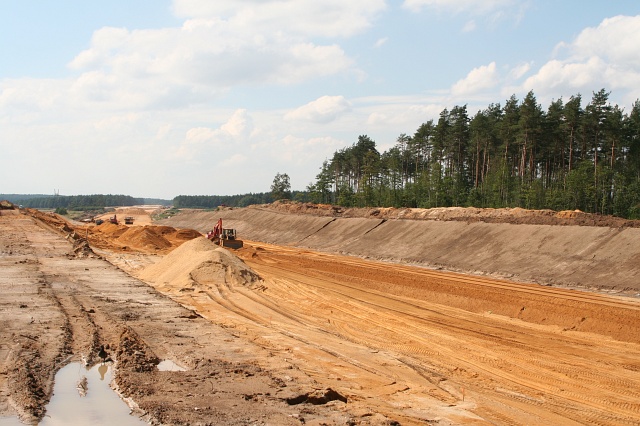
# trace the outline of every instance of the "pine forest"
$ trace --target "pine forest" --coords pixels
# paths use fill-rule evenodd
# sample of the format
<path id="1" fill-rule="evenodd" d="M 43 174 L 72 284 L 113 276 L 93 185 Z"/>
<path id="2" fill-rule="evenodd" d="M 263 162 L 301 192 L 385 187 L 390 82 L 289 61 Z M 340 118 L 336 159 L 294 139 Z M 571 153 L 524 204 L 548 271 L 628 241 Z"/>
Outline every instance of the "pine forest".
<path id="1" fill-rule="evenodd" d="M 324 162 L 314 182 L 306 188 L 313 202 L 338 204 L 343 206 L 416 207 L 423 208 L 465 206 L 489 208 L 518 207 L 532 209 L 574 210 L 632 218 L 640 218 L 640 101 L 636 101 L 629 112 L 609 102 L 610 91 L 596 91 L 586 105 L 580 94 L 552 101 L 545 111 L 531 91 L 521 101 L 512 95 L 503 105 L 492 104 L 470 117 L 466 105 L 442 110 L 437 121 L 430 120 L 420 125 L 413 135 L 400 134 L 393 147 L 382 153 L 378 152 L 375 141 L 363 134 L 352 146 L 337 151 Z"/>

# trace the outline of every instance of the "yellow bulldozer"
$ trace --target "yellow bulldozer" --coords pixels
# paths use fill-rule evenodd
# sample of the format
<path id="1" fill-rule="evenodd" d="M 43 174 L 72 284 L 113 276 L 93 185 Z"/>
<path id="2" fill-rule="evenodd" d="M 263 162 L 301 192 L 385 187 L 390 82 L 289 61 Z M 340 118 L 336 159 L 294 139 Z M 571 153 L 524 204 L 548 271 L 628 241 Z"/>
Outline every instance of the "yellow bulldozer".
<path id="1" fill-rule="evenodd" d="M 234 249 L 238 249 L 243 247 L 243 241 L 238 239 L 237 238 L 236 230 L 231 228 L 223 228 L 222 219 L 219 220 L 213 229 L 207 233 L 207 238 L 216 244 L 220 245 L 222 247 Z"/>

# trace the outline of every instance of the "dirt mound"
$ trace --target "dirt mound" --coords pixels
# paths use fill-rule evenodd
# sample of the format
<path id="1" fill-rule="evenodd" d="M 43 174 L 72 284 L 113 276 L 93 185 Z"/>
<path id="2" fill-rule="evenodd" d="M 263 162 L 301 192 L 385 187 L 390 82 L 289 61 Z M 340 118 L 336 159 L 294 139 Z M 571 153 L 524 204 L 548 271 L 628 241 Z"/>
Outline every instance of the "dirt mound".
<path id="1" fill-rule="evenodd" d="M 95 227 L 94 230 L 114 239 L 118 238 L 128 230 L 129 228 L 123 225 L 119 225 L 108 222 L 103 222 L 103 223 Z"/>
<path id="2" fill-rule="evenodd" d="M 99 257 L 94 253 L 89 244 L 87 240 L 82 238 L 74 239 L 72 251 L 76 257 L 81 258 L 89 258 L 87 257 L 94 258 Z"/>
<path id="3" fill-rule="evenodd" d="M 107 248 L 113 250 L 137 251 L 141 252 L 158 253 L 165 253 L 179 246 L 186 241 L 202 236 L 199 232 L 192 229 L 179 229 L 169 226 L 157 226 L 153 225 L 135 226 L 118 225 L 107 222 L 105 222 L 100 225 L 88 228 L 90 235 L 90 243 L 102 248 Z"/>
<path id="4" fill-rule="evenodd" d="M 146 253 L 166 253 L 179 246 L 184 242 L 202 236 L 198 231 L 191 229 L 179 229 L 169 226 L 156 226 L 152 225 L 136 226 L 128 226 L 121 224 L 116 224 L 106 221 L 98 225 L 88 225 L 69 222 L 63 217 L 53 213 L 46 213 L 33 209 L 24 209 L 25 213 L 37 219 L 44 225 L 66 236 L 76 234 L 88 240 L 89 244 L 94 247 L 118 251 L 136 251 Z M 88 256 L 92 255 L 89 247 L 78 248 L 74 247 L 74 253 Z"/>
<path id="5" fill-rule="evenodd" d="M 266 209 L 279 212 L 328 217 L 361 218 L 376 218 L 388 220 L 398 219 L 452 221 L 522 224 L 571 226 L 575 225 L 584 226 L 629 227 L 640 228 L 640 220 L 629 220 L 617 217 L 586 213 L 579 210 L 572 211 L 532 210 L 520 208 L 501 208 L 497 209 L 468 207 L 447 207 L 426 209 L 412 208 L 345 208 L 338 206 L 322 204 L 302 203 L 293 201 L 281 200 L 271 204 L 250 206 L 250 208 Z"/>
<path id="6" fill-rule="evenodd" d="M 0 203 L 0 210 L 13 210 L 17 207 L 14 204 L 6 200 L 1 200 Z"/>
<path id="7" fill-rule="evenodd" d="M 191 229 L 178 229 L 175 233 L 174 235 L 175 239 L 188 241 L 202 236 L 203 235 L 199 232 L 195 230 Z"/>
<path id="8" fill-rule="evenodd" d="M 160 234 L 156 232 L 152 227 L 144 226 L 146 227 L 131 227 L 126 229 L 117 239 L 117 241 L 125 245 L 148 250 L 159 250 L 166 249 L 172 246 L 171 242 L 170 242 Z"/>
<path id="9" fill-rule="evenodd" d="M 41 223 L 66 233 L 71 232 L 71 228 L 66 220 L 62 217 L 54 213 L 50 212 L 42 212 L 38 210 L 28 208 L 23 210 L 24 213 L 41 221 Z"/>
<path id="10" fill-rule="evenodd" d="M 145 209 L 139 208 L 118 208 L 116 211 L 117 214 L 124 215 L 147 215 L 148 213 Z"/>
<path id="11" fill-rule="evenodd" d="M 216 246 L 204 237 L 199 237 L 185 243 L 166 256 L 159 262 L 146 268 L 140 275 L 143 280 L 154 281 L 158 283 L 165 283 L 181 287 L 191 287 L 196 283 L 212 287 L 222 284 L 230 287 L 236 285 L 245 286 L 253 284 L 261 280 L 259 276 L 234 255 L 225 249 Z"/>
<path id="12" fill-rule="evenodd" d="M 160 225 L 155 225 L 154 228 L 155 232 L 163 236 L 170 235 L 176 232 L 176 228 L 170 226 Z"/>

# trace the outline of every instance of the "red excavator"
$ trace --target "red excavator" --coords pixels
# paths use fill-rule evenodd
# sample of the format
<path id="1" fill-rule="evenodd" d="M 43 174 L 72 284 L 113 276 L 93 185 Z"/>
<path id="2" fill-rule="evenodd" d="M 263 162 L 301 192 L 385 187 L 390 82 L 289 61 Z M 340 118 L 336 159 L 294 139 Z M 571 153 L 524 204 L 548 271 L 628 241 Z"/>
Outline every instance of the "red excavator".
<path id="1" fill-rule="evenodd" d="M 217 223 L 212 230 L 207 233 L 207 238 L 217 244 L 223 247 L 227 248 L 238 249 L 243 247 L 243 241 L 238 239 L 237 238 L 235 229 L 227 228 L 223 228 L 222 219 L 219 219 Z"/>

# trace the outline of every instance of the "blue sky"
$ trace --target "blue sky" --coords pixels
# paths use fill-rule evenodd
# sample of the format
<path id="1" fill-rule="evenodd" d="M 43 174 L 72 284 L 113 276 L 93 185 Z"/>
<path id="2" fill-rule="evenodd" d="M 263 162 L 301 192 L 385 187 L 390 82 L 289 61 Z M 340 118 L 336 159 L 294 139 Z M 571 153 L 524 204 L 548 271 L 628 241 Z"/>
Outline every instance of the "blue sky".
<path id="1" fill-rule="evenodd" d="M 0 0 L 0 193 L 53 193 L 54 189 L 65 195 L 103 193 L 166 198 L 182 195 L 210 194 L 223 195 L 268 191 L 276 173 L 289 173 L 293 189 L 304 189 L 315 177 L 323 161 L 364 134 L 375 140 L 381 152 L 392 146 L 400 133 L 413 134 L 421 123 L 437 118 L 442 109 L 467 104 L 470 115 L 494 102 L 502 104 L 514 93 L 520 100 L 532 89 L 545 110 L 551 100 L 581 93 L 584 107 L 594 91 L 604 88 L 611 91 L 610 101 L 628 110 L 640 94 L 640 4 L 635 0 L 598 1 L 470 0 L 319 0 L 312 2 L 297 0 L 138 0 L 99 2 L 61 0 L 53 2 Z"/>

